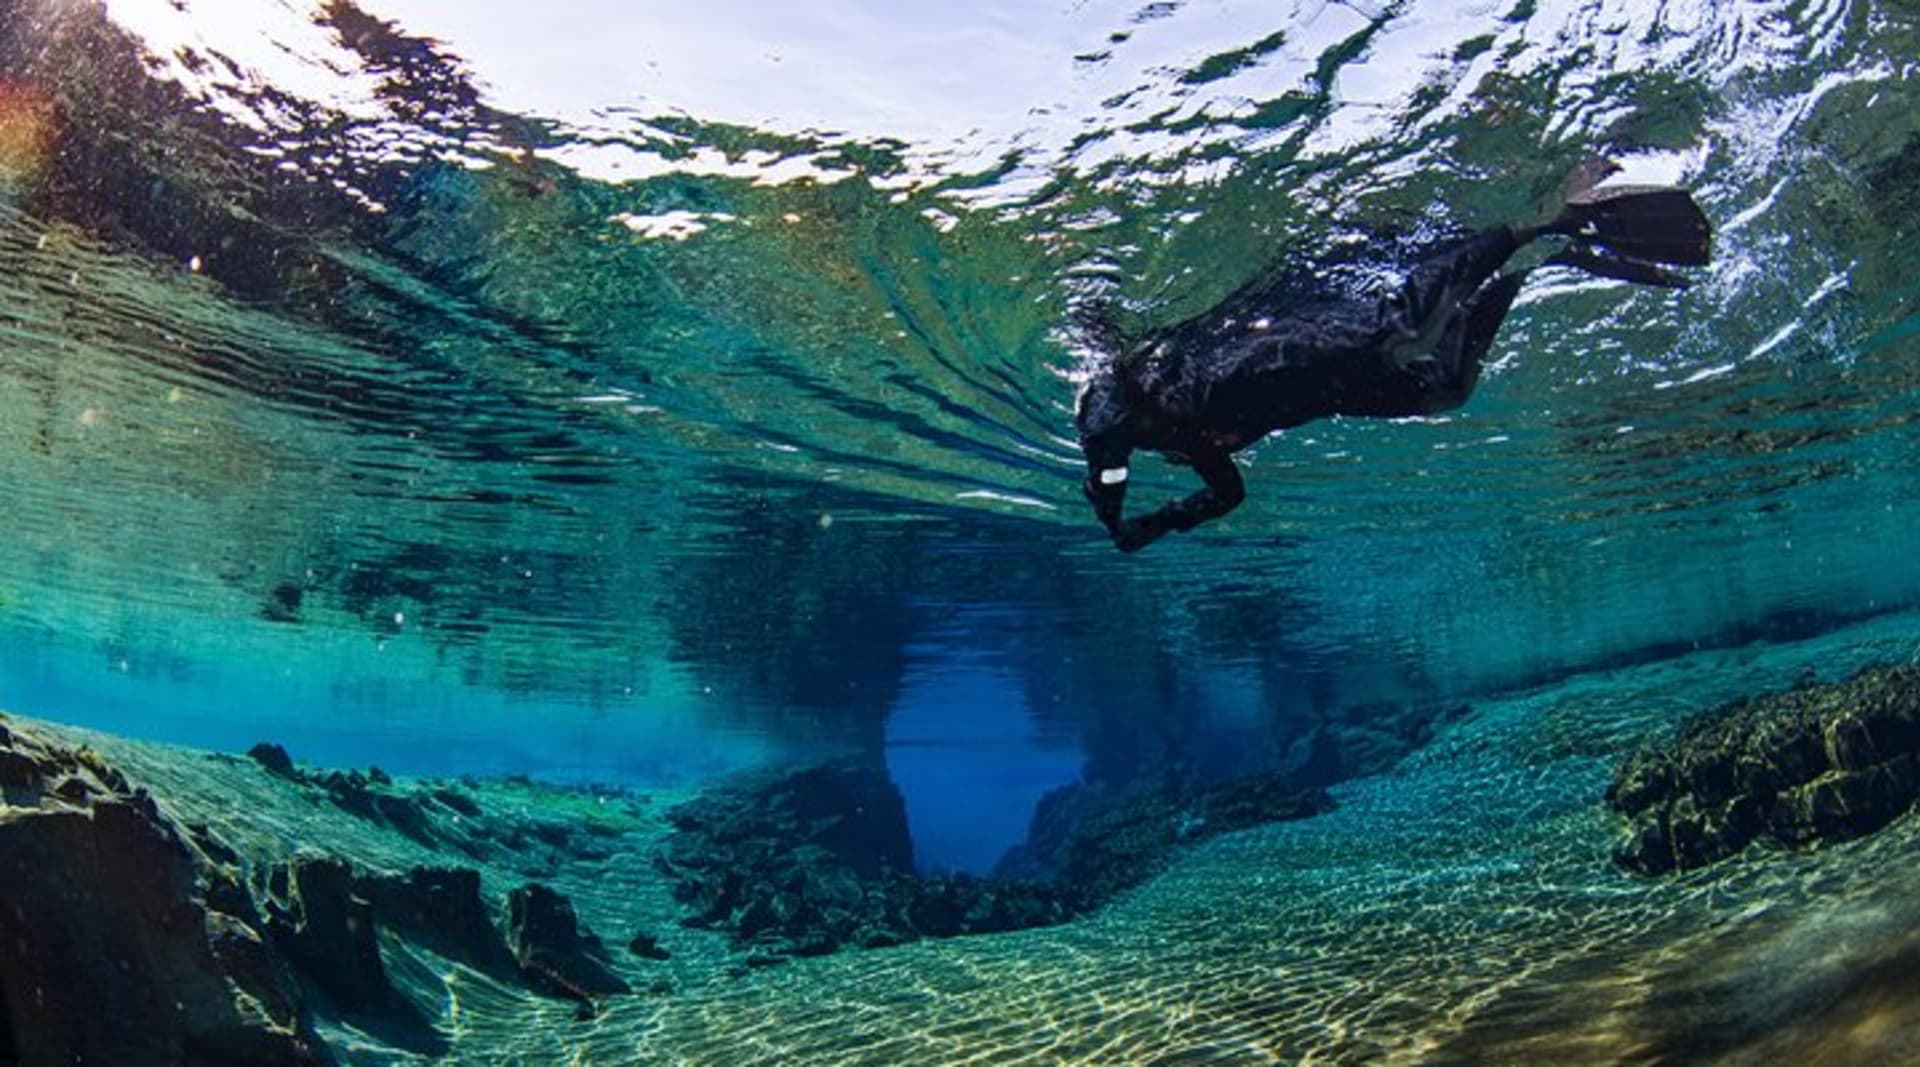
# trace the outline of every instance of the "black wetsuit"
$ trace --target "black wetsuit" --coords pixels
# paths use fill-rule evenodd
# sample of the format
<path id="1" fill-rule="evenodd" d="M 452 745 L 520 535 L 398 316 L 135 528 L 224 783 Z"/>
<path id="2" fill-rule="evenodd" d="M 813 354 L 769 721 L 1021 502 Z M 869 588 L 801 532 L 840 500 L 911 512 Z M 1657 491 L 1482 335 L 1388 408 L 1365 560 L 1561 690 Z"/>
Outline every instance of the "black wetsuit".
<path id="1" fill-rule="evenodd" d="M 1172 530 L 1187 530 L 1232 511 L 1245 495 L 1231 454 L 1272 432 L 1331 415 L 1402 417 L 1446 411 L 1464 403 L 1478 379 L 1480 363 L 1525 276 L 1499 273 L 1509 257 L 1545 230 L 1500 227 L 1474 236 L 1420 262 L 1402 285 L 1371 305 L 1359 301 L 1305 309 L 1262 311 L 1244 306 L 1204 315 L 1146 339 L 1093 377 L 1082 393 L 1075 417 L 1089 469 L 1084 492 L 1120 549 L 1133 552 Z M 1129 454 L 1139 448 L 1181 456 L 1206 483 L 1203 489 L 1131 520 L 1122 517 Z"/>

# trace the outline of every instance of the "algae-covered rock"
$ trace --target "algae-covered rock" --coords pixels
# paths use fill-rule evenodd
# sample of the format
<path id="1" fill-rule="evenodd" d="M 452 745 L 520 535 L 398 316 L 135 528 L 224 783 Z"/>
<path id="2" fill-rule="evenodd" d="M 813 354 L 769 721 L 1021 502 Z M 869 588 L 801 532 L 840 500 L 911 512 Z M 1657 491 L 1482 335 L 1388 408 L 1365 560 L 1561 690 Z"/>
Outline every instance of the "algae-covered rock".
<path id="1" fill-rule="evenodd" d="M 786 771 L 746 775 L 668 812 L 668 819 L 681 834 L 675 840 L 683 852 L 698 844 L 720 850 L 752 852 L 773 842 L 819 848 L 859 876 L 870 879 L 886 871 L 912 871 L 913 858 L 903 796 L 883 769 L 850 760 Z"/>
<path id="2" fill-rule="evenodd" d="M 657 961 L 664 961 L 672 958 L 672 953 L 660 943 L 658 939 L 652 935 L 643 931 L 635 933 L 629 942 L 628 948 L 631 953 L 641 958 Z"/>
<path id="3" fill-rule="evenodd" d="M 0 772 L 6 791 L 0 810 L 0 879 L 6 905 L 0 908 L 0 1059 L 25 1065 L 77 1063 L 163 1065 L 322 1064 L 332 1060 L 308 1027 L 305 1011 L 289 974 L 259 932 L 251 907 L 237 906 L 232 881 L 151 799 L 90 751 L 44 742 L 12 727 L 0 741 Z"/>
<path id="4" fill-rule="evenodd" d="M 1911 808 L 1920 794 L 1920 666 L 1872 667 L 1839 684 L 1806 686 L 1717 709 L 1686 723 L 1673 740 L 1636 753 L 1619 767 L 1605 797 L 1612 808 L 1627 817 L 1626 841 L 1616 850 L 1615 860 L 1628 869 L 1651 874 L 1698 868 L 1738 852 L 1757 840 L 1795 848 L 1856 837 L 1878 830 Z"/>

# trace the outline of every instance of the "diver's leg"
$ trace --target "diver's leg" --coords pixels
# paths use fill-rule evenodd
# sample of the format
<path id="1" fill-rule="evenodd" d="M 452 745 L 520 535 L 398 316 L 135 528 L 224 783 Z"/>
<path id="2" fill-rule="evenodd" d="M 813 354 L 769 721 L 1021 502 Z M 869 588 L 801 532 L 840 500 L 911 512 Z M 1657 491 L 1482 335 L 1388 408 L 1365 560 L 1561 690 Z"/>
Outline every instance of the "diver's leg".
<path id="1" fill-rule="evenodd" d="M 1428 414 L 1451 410 L 1464 404 L 1477 384 L 1483 360 L 1526 278 L 1524 271 L 1500 275 L 1485 285 L 1470 299 L 1449 324 L 1436 351 L 1440 372 L 1430 385 Z"/>
<path id="2" fill-rule="evenodd" d="M 1462 303 L 1479 291 L 1519 249 L 1539 235 L 1534 228 L 1503 226 L 1484 231 L 1422 261 L 1412 269 L 1401 291 L 1403 311 L 1415 333 L 1425 333 L 1420 324 L 1429 323 L 1435 315 L 1452 316 Z"/>

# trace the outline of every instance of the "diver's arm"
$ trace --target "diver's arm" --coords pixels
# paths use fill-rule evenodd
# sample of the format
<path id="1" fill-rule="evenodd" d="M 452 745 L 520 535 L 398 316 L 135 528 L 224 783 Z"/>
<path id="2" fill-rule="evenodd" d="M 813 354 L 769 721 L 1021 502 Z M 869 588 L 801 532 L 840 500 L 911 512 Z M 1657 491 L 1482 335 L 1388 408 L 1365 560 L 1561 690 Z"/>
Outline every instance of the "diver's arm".
<path id="1" fill-rule="evenodd" d="M 1117 547 L 1124 552 L 1138 551 L 1172 531 L 1189 531 L 1202 523 L 1228 514 L 1244 500 L 1244 483 L 1230 456 L 1225 451 L 1207 451 L 1192 456 L 1193 468 L 1207 484 L 1201 489 L 1144 515 L 1122 520 L 1120 504 L 1124 496 L 1125 468 L 1121 468 L 1116 493 L 1110 488 L 1104 499 L 1096 493 L 1095 478 L 1089 478 L 1086 492 Z"/>
<path id="2" fill-rule="evenodd" d="M 1128 461 L 1131 449 L 1117 448 L 1094 439 L 1082 441 L 1089 474 L 1083 485 L 1083 494 L 1092 506 L 1097 518 L 1118 544 L 1121 536 L 1123 508 L 1129 474 Z"/>

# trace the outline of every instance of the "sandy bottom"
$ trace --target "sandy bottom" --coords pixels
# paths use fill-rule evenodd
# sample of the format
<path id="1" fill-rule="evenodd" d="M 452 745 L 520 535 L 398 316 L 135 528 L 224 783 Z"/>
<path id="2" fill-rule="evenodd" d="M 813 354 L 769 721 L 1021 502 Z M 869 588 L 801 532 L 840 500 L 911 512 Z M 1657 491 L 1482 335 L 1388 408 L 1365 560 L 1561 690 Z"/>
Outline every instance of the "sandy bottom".
<path id="1" fill-rule="evenodd" d="M 621 853 L 611 862 L 482 868 L 490 892 L 539 876 L 573 898 L 585 922 L 617 947 L 639 929 L 656 934 L 675 956 L 661 963 L 615 954 L 640 994 L 610 1000 L 598 1018 L 578 1022 L 570 1005 L 508 988 L 438 958 L 392 944 L 388 969 L 451 1041 L 443 1062 L 485 1064 L 1434 1063 L 1920 1063 L 1920 819 L 1907 818 L 1869 839 L 1798 855 L 1760 849 L 1686 877 L 1650 881 L 1615 869 L 1607 856 L 1620 826 L 1599 801 L 1613 763 L 1634 744 L 1696 709 L 1790 684 L 1809 668 L 1830 679 L 1869 663 L 1920 659 L 1920 619 L 1898 616 L 1796 645 L 1704 653 L 1488 701 L 1392 774 L 1343 785 L 1333 814 L 1215 839 L 1099 915 L 1065 927 L 843 954 L 748 970 L 720 936 L 675 926 L 675 907 L 649 860 L 670 795 L 621 806 Z M 298 848 L 337 853 L 373 868 L 456 862 L 269 779 L 249 763 L 89 734 L 85 737 L 182 819 L 208 822 L 246 855 L 283 855 Z M 487 804 L 525 805 L 548 818 L 605 808 L 608 800 L 496 783 L 484 788 Z M 428 1062 L 347 1029 L 324 1031 L 348 1063 Z"/>

